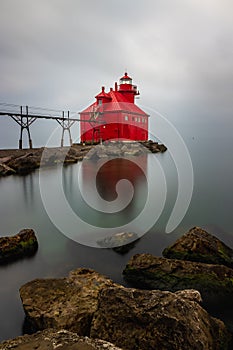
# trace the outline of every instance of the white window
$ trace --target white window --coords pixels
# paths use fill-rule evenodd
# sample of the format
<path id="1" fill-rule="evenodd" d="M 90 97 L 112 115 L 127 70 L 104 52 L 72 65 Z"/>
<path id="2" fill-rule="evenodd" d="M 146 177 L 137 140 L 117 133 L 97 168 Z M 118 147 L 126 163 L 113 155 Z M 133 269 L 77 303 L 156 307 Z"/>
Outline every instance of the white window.
<path id="1" fill-rule="evenodd" d="M 98 105 L 102 105 L 102 100 L 100 98 L 98 101 Z"/>
<path id="2" fill-rule="evenodd" d="M 138 118 L 138 122 L 140 122 L 141 121 L 139 116 Z"/>
<path id="3" fill-rule="evenodd" d="M 129 120 L 127 115 L 125 115 L 125 121 L 128 121 Z"/>

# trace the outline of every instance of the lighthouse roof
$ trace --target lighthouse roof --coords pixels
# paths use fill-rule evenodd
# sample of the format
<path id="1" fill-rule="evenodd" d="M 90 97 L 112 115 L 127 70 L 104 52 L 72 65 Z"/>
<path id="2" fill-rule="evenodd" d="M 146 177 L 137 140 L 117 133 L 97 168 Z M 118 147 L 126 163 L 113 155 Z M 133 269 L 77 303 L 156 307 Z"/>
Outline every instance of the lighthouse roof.
<path id="1" fill-rule="evenodd" d="M 111 99 L 111 98 L 108 93 L 107 93 L 103 91 L 102 91 L 97 95 L 96 94 L 95 98 L 104 98 Z"/>
<path id="2" fill-rule="evenodd" d="M 127 72 L 125 72 L 124 76 L 119 79 L 122 80 L 132 80 L 132 78 L 128 76 Z"/>
<path id="3" fill-rule="evenodd" d="M 111 91 L 107 94 L 110 100 L 110 102 L 102 104 L 103 105 L 98 105 L 97 101 L 92 104 L 80 113 L 89 113 L 93 112 L 93 107 L 97 108 L 99 112 L 119 112 L 123 111 L 127 113 L 129 113 L 148 116 L 147 115 L 149 114 L 147 114 L 141 109 L 136 105 L 133 103 L 129 103 L 129 102 L 120 92 L 116 91 Z"/>
<path id="4" fill-rule="evenodd" d="M 105 88 L 103 85 L 101 92 L 94 97 L 98 99 L 104 98 L 107 99 L 111 99 L 111 98 L 108 93 L 105 92 Z"/>

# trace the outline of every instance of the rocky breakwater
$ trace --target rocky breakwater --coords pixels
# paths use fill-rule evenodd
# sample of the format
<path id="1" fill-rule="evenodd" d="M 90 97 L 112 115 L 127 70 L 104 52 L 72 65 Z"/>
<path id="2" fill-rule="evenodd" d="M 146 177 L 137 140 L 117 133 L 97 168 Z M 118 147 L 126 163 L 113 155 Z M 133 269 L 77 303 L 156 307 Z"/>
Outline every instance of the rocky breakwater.
<path id="1" fill-rule="evenodd" d="M 154 349 L 167 350 L 230 350 L 231 337 L 223 322 L 210 316 L 200 305 L 201 297 L 199 292 L 194 290 L 185 290 L 174 293 L 166 291 L 150 290 L 139 290 L 132 288 L 126 288 L 113 282 L 106 277 L 101 275 L 93 270 L 80 268 L 71 272 L 67 278 L 57 279 L 46 279 L 34 280 L 21 287 L 20 293 L 26 315 L 27 331 L 29 326 L 31 332 L 53 327 L 53 331 L 45 331 L 29 336 L 22 337 L 4 344 L 14 345 L 15 350 L 27 350 L 40 345 L 42 350 L 45 345 L 50 349 L 58 348 L 59 343 L 61 349 L 68 350 L 78 349 L 83 350 L 96 349 L 118 349 L 117 346 L 125 350 L 150 350 Z M 64 340 L 59 340 L 62 336 L 71 338 L 71 342 L 64 343 Z M 87 344 L 81 344 L 80 336 L 87 336 L 91 339 L 85 337 Z M 71 335 L 67 331 L 71 331 L 78 335 Z M 3 349 L 8 350 L 7 346 Z"/>
<path id="2" fill-rule="evenodd" d="M 13 174 L 24 175 L 28 174 L 40 167 L 48 167 L 55 166 L 59 164 L 65 164 L 65 165 L 78 162 L 78 161 L 82 160 L 85 155 L 91 148 L 90 146 L 85 146 L 73 144 L 72 147 L 45 148 L 25 150 L 0 150 L 0 176 L 5 176 Z"/>
<path id="3" fill-rule="evenodd" d="M 155 289 L 174 291 L 190 288 L 198 289 L 202 296 L 204 304 L 208 305 L 214 305 L 232 299 L 233 295 L 233 270 L 228 266 L 232 266 L 232 250 L 215 237 L 200 228 L 193 228 L 170 247 L 166 248 L 163 253 L 167 258 L 158 257 L 148 254 L 137 254 L 131 258 L 123 272 L 125 279 L 132 285 L 140 288 Z"/>
<path id="4" fill-rule="evenodd" d="M 166 146 L 152 141 L 137 142 L 121 141 L 107 141 L 101 145 L 92 145 L 74 144 L 70 147 L 47 148 L 43 147 L 38 149 L 13 150 L 0 150 L 0 177 L 14 174 L 25 175 L 30 173 L 40 167 L 49 167 L 64 163 L 66 165 L 75 163 L 82 160 L 85 156 L 86 159 L 98 159 L 113 156 L 117 157 L 128 156 L 138 156 L 150 152 L 154 153 L 163 152 L 167 150 Z"/>
<path id="5" fill-rule="evenodd" d="M 4 264 L 17 259 L 33 255 L 37 250 L 38 248 L 38 242 L 35 233 L 32 229 L 24 229 L 14 236 L 0 237 L 0 264 Z"/>
<path id="6" fill-rule="evenodd" d="M 157 142 L 149 141 L 142 142 L 130 141 L 107 141 L 102 144 L 100 144 L 93 148 L 85 157 L 85 159 L 92 159 L 96 160 L 104 158 L 113 157 L 132 157 L 144 155 L 149 153 L 153 153 L 164 152 L 167 150 L 166 146 L 162 144 L 158 144 Z"/>

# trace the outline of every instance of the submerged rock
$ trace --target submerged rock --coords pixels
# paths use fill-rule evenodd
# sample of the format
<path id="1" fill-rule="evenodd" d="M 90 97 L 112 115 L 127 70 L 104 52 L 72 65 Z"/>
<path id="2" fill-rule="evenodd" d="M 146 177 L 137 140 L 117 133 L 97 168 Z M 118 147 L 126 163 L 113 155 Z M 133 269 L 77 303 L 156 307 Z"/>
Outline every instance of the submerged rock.
<path id="1" fill-rule="evenodd" d="M 32 335 L 27 335 L 19 337 L 15 339 L 6 341 L 0 344 L 0 350 L 31 350 L 35 349 L 42 350 L 53 350 L 57 349 L 64 350 L 100 350 L 104 349 L 109 350 L 122 350 L 111 343 L 98 339 L 91 339 L 87 337 L 81 337 L 74 333 L 69 332 L 65 330 L 56 331 L 52 329 L 49 329 Z"/>
<path id="2" fill-rule="evenodd" d="M 135 239 L 137 240 L 130 242 L 132 243 L 128 243 L 124 245 L 113 248 L 112 248 L 115 252 L 120 254 L 122 255 L 126 254 L 132 249 L 133 249 L 140 238 Z"/>
<path id="3" fill-rule="evenodd" d="M 185 289 L 195 289 L 201 292 L 204 304 L 214 304 L 226 298 L 232 299 L 233 295 L 233 270 L 223 265 L 216 265 L 194 262 L 163 258 L 154 256 L 150 254 L 136 254 L 131 258 L 123 272 L 125 279 L 132 285 L 136 287 L 148 289 L 156 289 L 174 291 Z"/>
<path id="4" fill-rule="evenodd" d="M 233 268 L 233 250 L 227 246 L 220 240 L 199 227 L 195 227 L 185 234 L 169 247 L 163 251 L 163 256 L 167 258 L 195 261 L 213 264 L 222 264 L 227 266 Z"/>
<path id="5" fill-rule="evenodd" d="M 75 332 L 80 335 L 89 335 L 90 331 L 90 327 L 93 315 L 97 308 L 97 300 L 99 292 L 103 287 L 110 286 L 114 286 L 114 283 L 106 277 L 90 269 L 81 268 L 71 272 L 68 278 L 54 279 L 36 279 L 24 285 L 20 288 L 20 293 L 26 317 L 25 322 L 25 330 L 28 332 L 33 332 L 47 328 L 64 329 Z"/>
<path id="6" fill-rule="evenodd" d="M 100 247 L 105 248 L 111 248 L 118 253 L 123 254 L 127 253 L 127 252 L 135 246 L 136 241 L 140 240 L 136 233 L 130 232 L 120 232 L 122 233 L 117 233 L 111 236 L 108 236 L 102 239 L 97 241 L 97 243 Z"/>
<path id="7" fill-rule="evenodd" d="M 7 237 L 0 237 L 0 264 L 4 263 L 24 257 L 33 255 L 37 250 L 38 248 L 38 242 L 35 233 L 32 229 L 23 229 L 17 234 L 13 236 Z"/>
<path id="8" fill-rule="evenodd" d="M 128 288 L 114 288 L 104 288 L 99 295 L 99 301 L 98 308 L 93 318 L 91 330 L 91 337 L 98 337 L 105 340 L 110 341 L 117 345 L 129 350 L 153 350 L 157 349 L 162 350 L 218 350 L 229 349 L 230 340 L 230 336 L 225 327 L 223 322 L 210 316 L 196 301 L 198 292 L 196 291 L 185 291 L 174 293 L 166 291 L 150 290 L 139 290 Z M 192 294 L 194 294 L 194 299 L 191 298 Z"/>

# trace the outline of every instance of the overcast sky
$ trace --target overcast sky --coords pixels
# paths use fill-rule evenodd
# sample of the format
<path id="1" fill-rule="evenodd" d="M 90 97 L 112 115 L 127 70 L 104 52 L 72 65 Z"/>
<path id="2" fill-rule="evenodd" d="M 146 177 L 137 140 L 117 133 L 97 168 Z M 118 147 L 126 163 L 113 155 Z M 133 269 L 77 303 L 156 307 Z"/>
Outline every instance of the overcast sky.
<path id="1" fill-rule="evenodd" d="M 194 124 L 196 119 L 206 124 L 220 120 L 225 123 L 232 123 L 233 97 L 233 0 L 120 0 L 116 1 L 106 0 L 0 0 L 0 102 L 76 111 L 80 111 L 92 102 L 103 84 L 108 89 L 123 75 L 125 67 L 142 94 L 136 103 L 159 111 L 179 128 L 180 124 Z M 0 147 L 17 147 L 19 128 L 15 122 L 4 117 L 0 117 Z M 42 146 L 57 123 L 38 120 L 31 129 L 35 146 Z M 78 130 L 72 130 L 76 137 Z M 152 120 L 151 127 L 155 127 Z"/>

